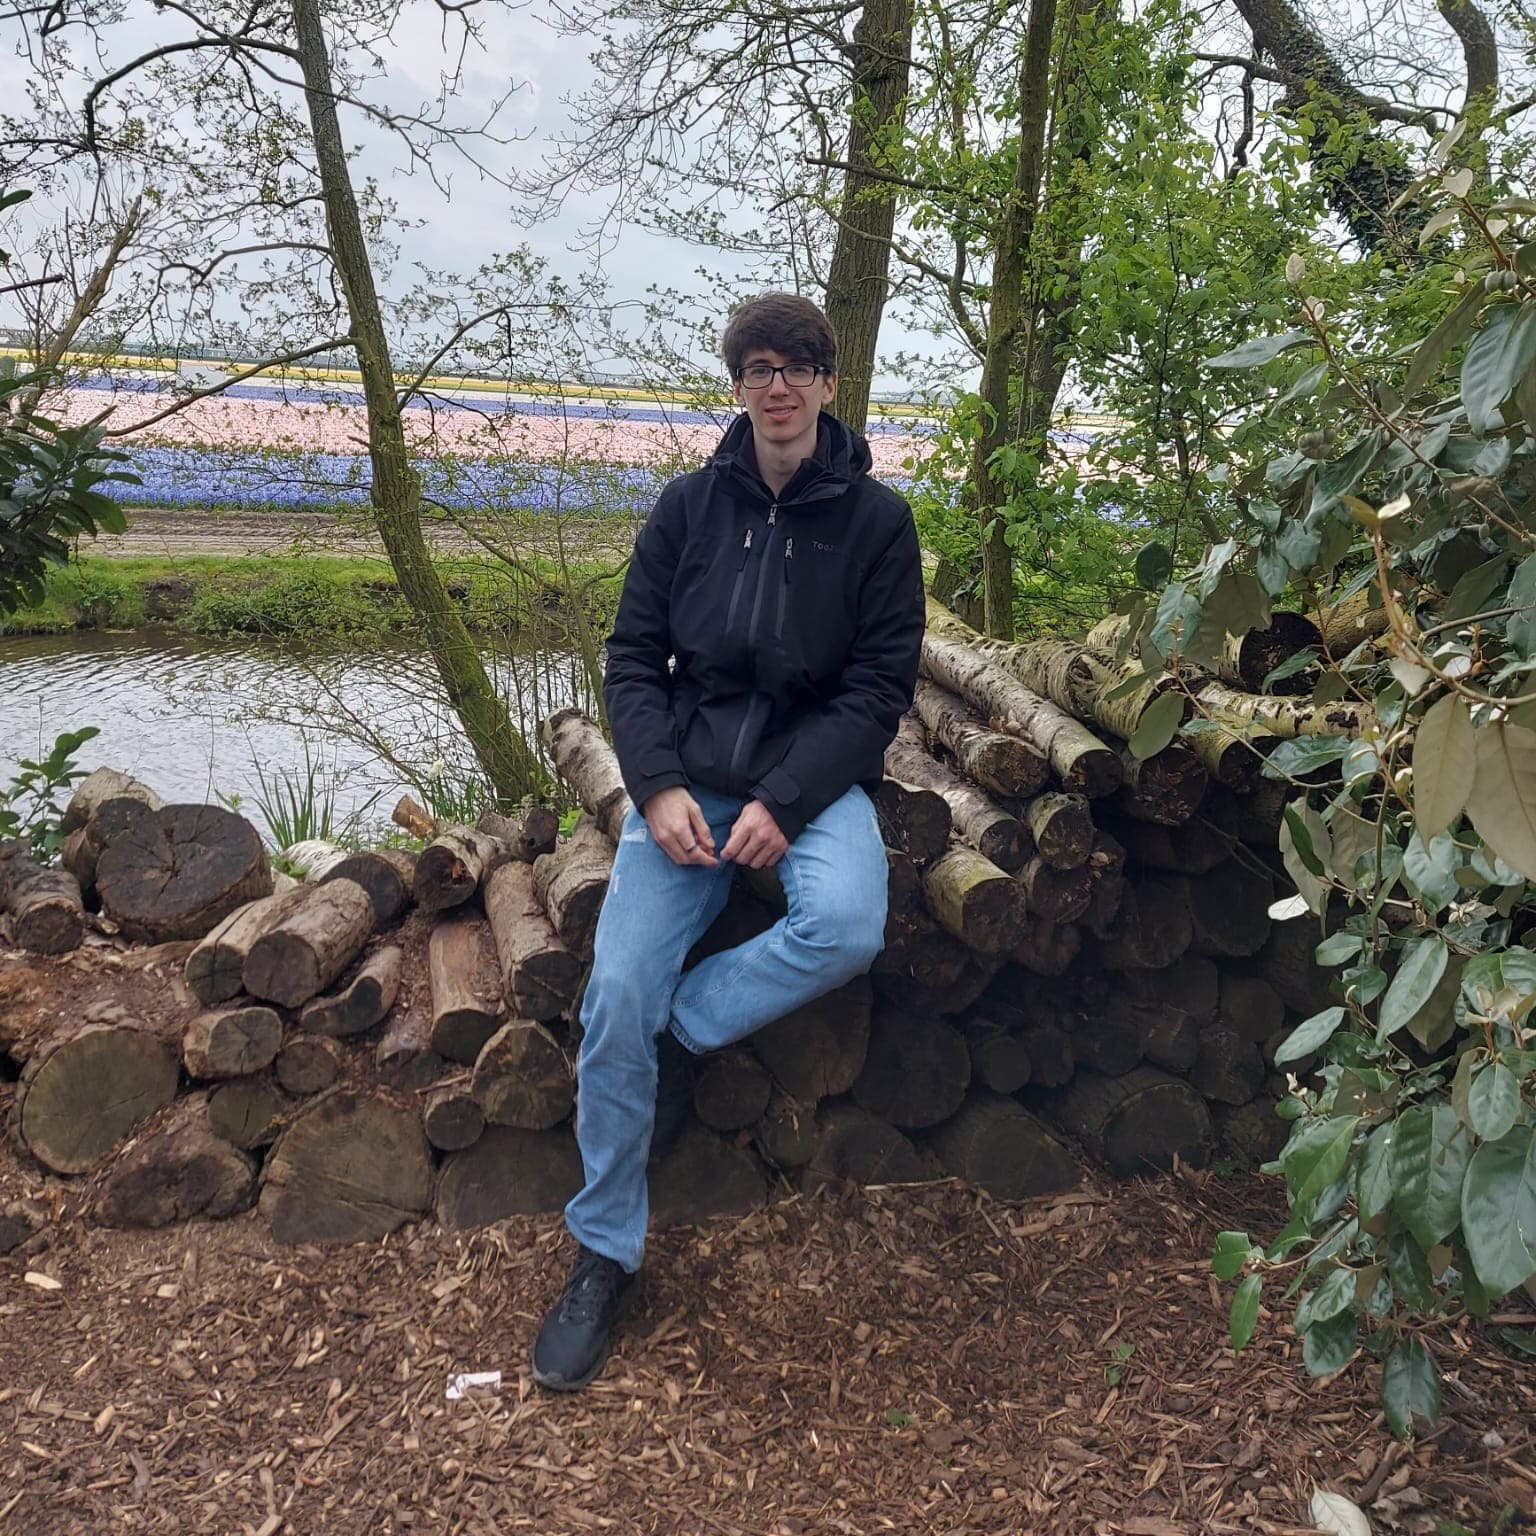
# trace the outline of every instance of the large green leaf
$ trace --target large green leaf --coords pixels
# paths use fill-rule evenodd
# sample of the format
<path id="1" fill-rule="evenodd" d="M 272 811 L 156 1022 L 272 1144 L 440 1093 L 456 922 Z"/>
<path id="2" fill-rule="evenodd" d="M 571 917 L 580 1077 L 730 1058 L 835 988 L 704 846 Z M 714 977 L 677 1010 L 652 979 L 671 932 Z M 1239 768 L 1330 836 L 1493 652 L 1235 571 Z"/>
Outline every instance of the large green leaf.
<path id="1" fill-rule="evenodd" d="M 1473 1073 L 1468 1092 L 1468 1113 L 1473 1131 L 1485 1142 L 1497 1142 L 1512 1129 L 1520 1113 L 1521 1098 L 1519 1081 L 1506 1065 L 1496 1061 L 1484 1064 Z"/>
<path id="2" fill-rule="evenodd" d="M 1306 1329 L 1303 1341 L 1304 1362 L 1309 1373 L 1315 1377 L 1330 1375 L 1346 1366 L 1354 1352 L 1357 1329 L 1357 1316 L 1351 1308 Z"/>
<path id="3" fill-rule="evenodd" d="M 1234 1353 L 1240 1353 L 1251 1339 L 1258 1317 L 1260 1295 L 1262 1287 L 1262 1276 L 1256 1273 L 1244 1279 L 1234 1295 L 1229 1317 L 1229 1334 Z"/>
<path id="4" fill-rule="evenodd" d="M 1355 1114 L 1317 1119 L 1297 1129 L 1281 1154 L 1280 1160 L 1289 1185 L 1293 1210 L 1299 1216 L 1310 1215 L 1321 1195 L 1340 1178 L 1347 1163 L 1359 1119 Z"/>
<path id="5" fill-rule="evenodd" d="M 1282 1066 L 1312 1054 L 1333 1037 L 1344 1021 L 1346 1010 L 1342 1007 L 1331 1007 L 1307 1019 L 1292 1032 L 1276 1051 L 1273 1062 L 1277 1066 Z"/>
<path id="6" fill-rule="evenodd" d="M 1468 708 L 1459 695 L 1448 694 L 1430 708 L 1420 722 L 1413 745 L 1413 794 L 1415 818 L 1419 835 L 1427 845 L 1462 813 L 1472 789 L 1476 768 L 1476 735 Z"/>
<path id="7" fill-rule="evenodd" d="M 1462 1193 L 1462 1229 L 1479 1280 L 1495 1297 L 1508 1293 L 1536 1274 L 1536 1135 L 1529 1124 L 1516 1127 L 1499 1141 L 1478 1146 L 1467 1167 Z"/>
<path id="8" fill-rule="evenodd" d="M 1250 339 L 1208 360 L 1207 367 L 1224 369 L 1241 369 L 1259 366 L 1272 360 L 1287 350 L 1312 339 L 1310 331 L 1291 330 L 1274 336 Z"/>
<path id="9" fill-rule="evenodd" d="M 1382 1402 L 1388 1426 L 1398 1439 L 1406 1439 L 1412 1431 L 1414 1417 L 1422 1418 L 1432 1424 L 1438 1421 L 1441 1404 L 1441 1386 L 1438 1370 L 1421 1341 L 1410 1335 L 1400 1340 L 1387 1355 L 1383 1370 Z"/>
<path id="10" fill-rule="evenodd" d="M 1443 832 L 1426 846 L 1418 836 L 1410 837 L 1404 848 L 1403 877 L 1410 890 L 1432 912 L 1437 912 L 1454 899 L 1459 888 L 1455 873 L 1458 862 L 1458 849 L 1452 836 Z"/>
<path id="11" fill-rule="evenodd" d="M 1171 691 L 1160 695 L 1143 711 L 1128 744 L 1131 755 L 1140 762 L 1162 751 L 1171 742 L 1183 718 L 1184 698 L 1182 694 Z"/>
<path id="12" fill-rule="evenodd" d="M 1536 880 L 1536 732 L 1502 722 L 1486 724 L 1476 732 L 1476 770 L 1465 808 L 1479 834 L 1498 856 L 1528 879 Z"/>
<path id="13" fill-rule="evenodd" d="M 1407 373 L 1403 391 L 1405 399 L 1410 399 L 1435 375 L 1448 352 L 1469 334 L 1477 313 L 1489 296 L 1479 282 L 1473 282 L 1456 306 L 1438 324 L 1417 350 Z"/>
<path id="14" fill-rule="evenodd" d="M 1393 1134 L 1392 1178 L 1394 1210 L 1415 1241 L 1426 1251 L 1452 1234 L 1461 1219 L 1464 1177 L 1473 1151 L 1470 1139 L 1450 1105 L 1414 1105 L 1397 1117 Z"/>
<path id="15" fill-rule="evenodd" d="M 1499 305 L 1466 350 L 1461 373 L 1461 399 L 1473 429 L 1487 430 L 1501 424 L 1500 408 L 1536 358 L 1536 305 L 1524 304 L 1517 309 L 1510 305 Z"/>
<path id="16" fill-rule="evenodd" d="M 1520 610 L 1506 619 L 1506 639 L 1523 659 L 1530 659 L 1536 652 L 1536 554 L 1525 559 L 1517 569 L 1508 589 L 1507 599 L 1503 606 L 1518 608 Z"/>
<path id="17" fill-rule="evenodd" d="M 1465 572 L 1456 582 L 1440 613 L 1440 618 L 1445 621 L 1470 617 L 1480 612 L 1487 601 L 1502 583 L 1508 568 L 1508 557 L 1502 554 Z"/>
<path id="18" fill-rule="evenodd" d="M 1356 1197 L 1359 1216 L 1362 1222 L 1369 1222 L 1389 1205 L 1393 1190 L 1394 1124 L 1386 1123 L 1375 1128 L 1366 1140 L 1356 1171 Z"/>
<path id="19" fill-rule="evenodd" d="M 1380 1038 L 1387 1038 L 1408 1024 L 1425 1006 L 1445 972 L 1450 953 L 1445 940 L 1438 932 L 1411 939 L 1405 947 L 1396 973 L 1381 1004 L 1378 1020 Z"/>

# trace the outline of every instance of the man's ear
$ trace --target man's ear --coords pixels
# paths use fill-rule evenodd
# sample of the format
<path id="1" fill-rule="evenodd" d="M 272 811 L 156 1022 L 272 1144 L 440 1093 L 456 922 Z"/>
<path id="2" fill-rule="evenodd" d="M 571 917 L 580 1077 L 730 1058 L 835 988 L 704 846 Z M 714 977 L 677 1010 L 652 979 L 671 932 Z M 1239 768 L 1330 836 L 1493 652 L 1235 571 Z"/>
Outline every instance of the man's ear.
<path id="1" fill-rule="evenodd" d="M 836 372 L 825 375 L 824 385 L 823 404 L 830 404 L 835 397 L 839 376 Z"/>

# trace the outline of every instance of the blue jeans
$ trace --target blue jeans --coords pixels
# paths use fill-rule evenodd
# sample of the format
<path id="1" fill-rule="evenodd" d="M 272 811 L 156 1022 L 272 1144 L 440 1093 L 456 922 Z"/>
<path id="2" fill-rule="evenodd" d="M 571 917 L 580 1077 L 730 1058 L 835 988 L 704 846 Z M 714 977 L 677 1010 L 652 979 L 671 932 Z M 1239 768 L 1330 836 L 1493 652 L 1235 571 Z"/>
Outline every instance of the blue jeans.
<path id="1" fill-rule="evenodd" d="M 631 808 L 622 833 L 595 939 L 595 960 L 581 1010 L 583 1034 L 578 1061 L 577 1133 L 586 1183 L 566 1208 L 567 1225 L 577 1240 L 633 1272 L 641 1265 L 648 1217 L 647 1164 L 655 1113 L 658 1036 L 668 1029 L 695 1054 L 723 1048 L 868 970 L 882 947 L 887 903 L 887 863 L 872 803 L 857 785 L 806 826 L 777 867 L 787 900 L 787 913 L 772 928 L 737 947 L 711 956 L 683 975 L 685 956 L 726 904 L 734 866 L 679 866 L 655 844 L 641 815 Z M 719 850 L 745 801 L 694 788 Z"/>

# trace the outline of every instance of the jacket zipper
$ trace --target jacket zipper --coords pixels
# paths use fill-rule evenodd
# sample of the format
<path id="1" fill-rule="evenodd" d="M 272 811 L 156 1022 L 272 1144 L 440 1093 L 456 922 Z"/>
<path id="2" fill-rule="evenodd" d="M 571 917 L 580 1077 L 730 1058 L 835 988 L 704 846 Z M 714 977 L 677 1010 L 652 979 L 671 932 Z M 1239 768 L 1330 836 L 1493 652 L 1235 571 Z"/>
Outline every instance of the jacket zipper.
<path id="1" fill-rule="evenodd" d="M 793 537 L 789 536 L 786 540 L 782 565 L 782 576 L 778 597 L 775 630 L 775 639 L 782 639 L 786 615 L 787 594 L 791 579 L 793 552 Z"/>
<path id="2" fill-rule="evenodd" d="M 738 564 L 729 607 L 726 628 L 727 634 L 732 628 L 736 614 L 743 585 L 745 568 L 753 544 L 753 530 L 749 527 L 745 532 L 741 556 Z"/>
<path id="3" fill-rule="evenodd" d="M 752 608 L 747 629 L 746 644 L 749 651 L 755 639 L 764 592 L 767 569 L 767 556 L 777 518 L 778 505 L 774 503 L 770 508 L 767 520 L 768 532 L 764 540 L 762 557 L 760 558 Z M 760 696 L 753 694 L 738 729 L 730 760 L 729 772 L 738 771 L 745 746 L 748 730 L 752 725 Z M 729 630 L 735 611 L 734 596 L 726 627 Z M 747 545 L 751 543 L 749 530 Z"/>

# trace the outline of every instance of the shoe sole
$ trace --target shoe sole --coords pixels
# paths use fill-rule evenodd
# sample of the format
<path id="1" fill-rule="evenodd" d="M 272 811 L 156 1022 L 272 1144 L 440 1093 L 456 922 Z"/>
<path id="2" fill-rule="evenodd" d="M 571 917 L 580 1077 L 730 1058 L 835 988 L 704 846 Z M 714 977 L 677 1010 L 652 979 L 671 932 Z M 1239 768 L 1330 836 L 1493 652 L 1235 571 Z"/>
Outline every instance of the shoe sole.
<path id="1" fill-rule="evenodd" d="M 536 1383 L 548 1390 L 565 1393 L 573 1393 L 584 1389 L 601 1373 L 610 1355 L 610 1345 L 606 1344 L 590 1370 L 578 1378 L 571 1379 L 541 1372 L 530 1351 L 530 1363 L 531 1373 Z M 614 1328 L 624 1319 L 635 1304 L 640 1287 L 638 1282 L 630 1288 L 616 1311 L 613 1321 Z"/>

